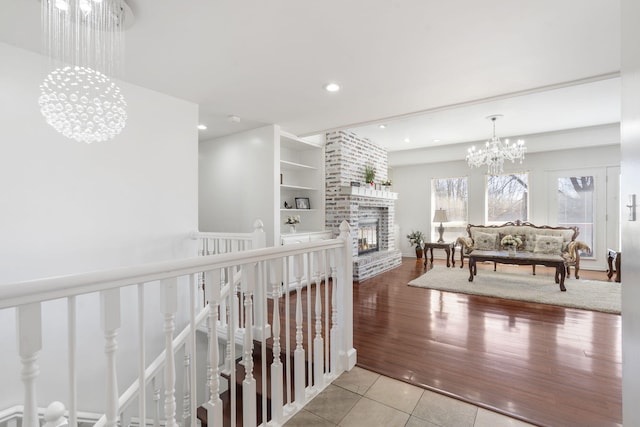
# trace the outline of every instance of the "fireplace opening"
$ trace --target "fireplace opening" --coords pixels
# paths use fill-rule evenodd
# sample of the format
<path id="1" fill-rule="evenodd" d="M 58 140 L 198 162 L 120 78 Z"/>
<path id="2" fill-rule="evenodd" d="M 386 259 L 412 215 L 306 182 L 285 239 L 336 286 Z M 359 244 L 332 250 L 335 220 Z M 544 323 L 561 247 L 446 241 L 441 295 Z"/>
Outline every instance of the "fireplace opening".
<path id="1" fill-rule="evenodd" d="M 379 239 L 379 220 L 360 222 L 358 230 L 358 255 L 378 251 L 379 247 L 378 243 Z"/>

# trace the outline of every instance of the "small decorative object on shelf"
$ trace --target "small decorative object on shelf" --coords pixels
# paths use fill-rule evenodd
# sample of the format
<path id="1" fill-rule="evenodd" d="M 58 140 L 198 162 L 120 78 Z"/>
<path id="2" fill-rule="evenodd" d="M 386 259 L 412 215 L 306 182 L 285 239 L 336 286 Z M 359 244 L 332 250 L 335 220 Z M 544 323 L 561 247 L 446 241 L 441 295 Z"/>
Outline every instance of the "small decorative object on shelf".
<path id="1" fill-rule="evenodd" d="M 295 199 L 296 209 L 310 209 L 310 205 L 309 198 L 300 198 L 296 197 Z"/>
<path id="2" fill-rule="evenodd" d="M 388 179 L 381 182 L 382 188 L 385 191 L 390 191 L 392 183 L 392 181 Z"/>
<path id="3" fill-rule="evenodd" d="M 289 209 L 293 208 L 292 207 L 292 206 L 287 203 L 287 201 L 284 201 L 284 208 Z"/>
<path id="4" fill-rule="evenodd" d="M 369 165 L 365 165 L 365 182 L 371 185 L 372 186 L 374 186 L 374 181 L 376 172 L 376 168 L 372 165 L 368 164 Z"/>
<path id="5" fill-rule="evenodd" d="M 287 223 L 290 227 L 290 232 L 295 234 L 296 230 L 296 224 L 300 224 L 300 216 L 298 215 L 290 215 L 292 216 L 287 216 L 287 218 L 285 222 L 286 225 Z"/>
<path id="6" fill-rule="evenodd" d="M 503 237 L 501 241 L 501 245 L 505 247 L 508 251 L 510 256 L 514 256 L 515 255 L 517 246 L 521 245 L 522 241 L 519 236 L 518 236 L 507 235 Z"/>

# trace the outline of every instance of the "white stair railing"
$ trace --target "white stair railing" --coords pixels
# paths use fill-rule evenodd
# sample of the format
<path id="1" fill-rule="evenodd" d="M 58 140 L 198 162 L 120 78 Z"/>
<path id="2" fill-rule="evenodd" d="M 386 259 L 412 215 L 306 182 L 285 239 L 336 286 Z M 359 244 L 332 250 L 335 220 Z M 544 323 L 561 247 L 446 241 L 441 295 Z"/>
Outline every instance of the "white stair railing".
<path id="1" fill-rule="evenodd" d="M 91 389 L 105 389 L 104 415 L 96 425 L 115 425 L 137 420 L 139 424 L 168 425 L 175 426 L 186 419 L 192 427 L 197 425 L 196 407 L 202 405 L 207 409 L 207 420 L 210 427 L 222 425 L 222 419 L 227 418 L 236 426 L 236 406 L 242 403 L 243 425 L 282 425 L 343 371 L 355 366 L 356 353 L 352 341 L 352 266 L 349 225 L 341 224 L 341 235 L 336 239 L 213 255 L 99 272 L 0 285 L 0 310 L 16 308 L 17 317 L 18 351 L 23 368 L 14 374 L 24 382 L 24 426 L 38 427 L 37 399 L 38 359 L 42 346 L 42 311 L 50 308 L 49 301 L 66 299 L 70 307 L 74 307 L 76 297 L 98 292 L 100 296 L 100 309 L 97 313 L 101 322 L 106 369 L 105 378 L 92 378 Z M 69 408 L 69 426 L 77 427 L 77 412 L 83 408 L 83 390 L 74 385 L 78 365 L 69 362 L 69 396 L 55 397 Z M 69 326 L 59 334 L 68 333 L 69 359 L 88 344 L 76 337 L 76 329 L 83 326 L 74 309 L 70 308 L 67 315 Z M 209 318 L 208 353 L 211 376 L 197 374 L 198 370 L 204 372 L 206 361 L 197 359 L 196 340 L 200 324 Z M 132 361 L 117 357 L 121 350 L 134 355 L 132 348 L 122 349 L 118 340 L 119 330 L 138 330 L 137 357 Z M 132 385 L 120 394 L 116 360 L 138 366 L 137 379 L 130 378 Z M 153 314 L 144 303 L 146 298 L 159 292 L 160 308 L 153 310 L 162 320 L 162 330 L 153 330 L 144 320 Z M 122 314 L 121 290 L 137 286 L 138 304 L 128 307 L 138 313 L 134 316 Z M 165 349 L 151 364 L 144 366 L 147 337 L 165 342 Z M 228 340 L 228 374 L 221 373 L 220 340 L 218 332 L 224 323 Z M 205 276 L 208 304 L 201 310 L 196 309 L 198 277 Z M 185 359 L 174 356 L 179 349 L 184 349 L 190 360 L 186 365 L 188 380 L 176 381 L 176 368 Z M 235 339 L 239 325 L 245 325 L 241 352 L 243 374 L 238 373 Z M 272 333 L 258 342 L 253 341 L 253 330 L 267 330 L 269 323 L 273 325 Z M 295 352 L 291 347 L 290 324 L 295 326 Z M 198 396 L 198 385 L 210 384 L 205 396 Z M 275 353 L 272 364 L 266 366 L 267 352 L 271 348 Z M 237 294 L 234 278 L 238 279 L 241 292 Z M 256 344 L 263 358 L 256 360 Z M 184 390 L 176 391 L 179 384 L 186 384 Z M 176 319 L 189 319 L 177 326 Z M 270 394 L 266 378 L 270 372 Z M 289 277 L 289 271 L 295 271 L 295 278 Z M 308 284 L 302 289 L 300 283 L 304 280 Z M 152 402 L 147 408 L 147 395 Z M 138 407 L 131 406 L 137 399 Z M 238 323 L 229 320 L 237 317 Z"/>
<path id="2" fill-rule="evenodd" d="M 192 238 L 199 240 L 198 249 L 200 256 L 237 252 L 266 247 L 266 235 L 264 231 L 264 225 L 262 221 L 258 219 L 253 223 L 254 231 L 249 233 L 231 232 L 194 232 Z"/>

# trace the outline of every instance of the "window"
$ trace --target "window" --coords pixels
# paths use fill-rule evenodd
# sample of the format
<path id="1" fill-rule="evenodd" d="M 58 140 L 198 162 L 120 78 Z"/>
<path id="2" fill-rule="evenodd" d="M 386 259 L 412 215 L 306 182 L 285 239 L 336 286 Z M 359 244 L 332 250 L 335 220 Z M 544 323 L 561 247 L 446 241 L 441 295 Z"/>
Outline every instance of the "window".
<path id="1" fill-rule="evenodd" d="M 519 220 L 524 221 L 528 220 L 528 173 L 522 173 L 520 174 L 510 174 L 491 176 L 488 177 L 487 186 L 487 223 L 500 223 Z"/>
<path id="2" fill-rule="evenodd" d="M 572 177 L 562 177 L 558 178 L 558 200 L 558 226 L 575 226 L 579 227 L 580 234 L 577 240 L 587 243 L 589 247 L 594 248 L 594 223 L 595 201 L 595 176 L 574 176 Z"/>
<path id="3" fill-rule="evenodd" d="M 448 222 L 443 224 L 445 230 L 443 237 L 447 242 L 454 241 L 458 237 L 466 234 L 466 227 L 468 219 L 468 186 L 466 177 L 458 177 L 456 178 L 436 178 L 432 179 L 432 211 L 429 220 L 433 220 L 435 209 L 445 209 L 447 216 Z M 437 230 L 441 223 L 432 223 L 431 236 L 431 241 L 434 242 L 438 240 L 439 234 Z"/>

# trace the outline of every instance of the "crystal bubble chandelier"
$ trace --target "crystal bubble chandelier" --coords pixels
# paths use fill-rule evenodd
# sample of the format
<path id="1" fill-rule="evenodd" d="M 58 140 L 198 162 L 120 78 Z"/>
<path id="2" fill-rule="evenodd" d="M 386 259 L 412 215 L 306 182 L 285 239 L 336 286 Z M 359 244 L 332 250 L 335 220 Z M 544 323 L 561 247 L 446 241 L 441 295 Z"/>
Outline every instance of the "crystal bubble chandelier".
<path id="1" fill-rule="evenodd" d="M 46 122 L 65 137 L 88 143 L 112 139 L 125 128 L 127 117 L 127 104 L 119 87 L 107 75 L 119 74 L 123 55 L 125 22 L 132 17 L 130 10 L 122 0 L 41 0 L 42 8 L 43 40 L 54 69 L 45 78 L 40 87 L 39 105 Z"/>
<path id="2" fill-rule="evenodd" d="M 502 117 L 502 115 L 493 115 L 486 118 L 491 120 L 493 125 L 493 136 L 485 143 L 485 147 L 478 149 L 474 146 L 468 149 L 466 160 L 470 167 L 478 167 L 487 164 L 489 175 L 498 175 L 503 173 L 503 167 L 506 159 L 514 163 L 517 159 L 521 164 L 525 156 L 526 148 L 524 144 L 524 140 L 519 139 L 514 143 L 510 143 L 508 139 L 502 141 L 496 136 L 495 129 L 495 123 L 497 119 Z"/>

